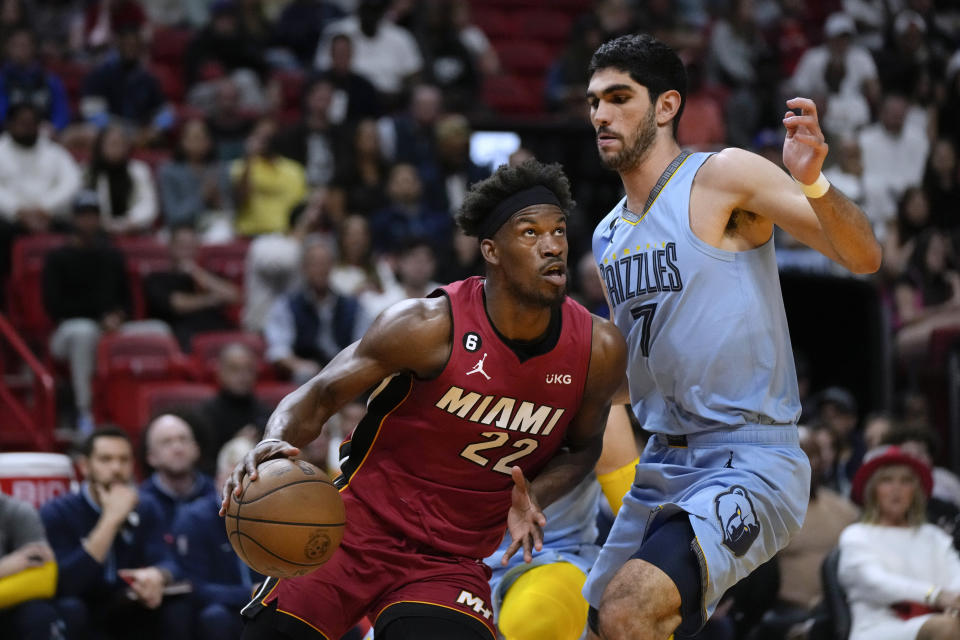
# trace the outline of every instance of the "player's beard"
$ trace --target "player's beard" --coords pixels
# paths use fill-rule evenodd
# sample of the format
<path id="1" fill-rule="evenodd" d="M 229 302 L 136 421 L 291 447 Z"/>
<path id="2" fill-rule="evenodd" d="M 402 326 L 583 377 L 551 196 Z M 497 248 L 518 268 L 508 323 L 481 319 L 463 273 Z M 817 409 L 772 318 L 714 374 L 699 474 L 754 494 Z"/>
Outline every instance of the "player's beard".
<path id="1" fill-rule="evenodd" d="M 652 105 L 638 128 L 632 145 L 627 146 L 627 139 L 623 139 L 624 149 L 613 155 L 604 156 L 601 152 L 600 158 L 605 167 L 614 171 L 621 172 L 630 170 L 638 166 L 643 160 L 655 142 L 657 130 L 657 126 Z"/>

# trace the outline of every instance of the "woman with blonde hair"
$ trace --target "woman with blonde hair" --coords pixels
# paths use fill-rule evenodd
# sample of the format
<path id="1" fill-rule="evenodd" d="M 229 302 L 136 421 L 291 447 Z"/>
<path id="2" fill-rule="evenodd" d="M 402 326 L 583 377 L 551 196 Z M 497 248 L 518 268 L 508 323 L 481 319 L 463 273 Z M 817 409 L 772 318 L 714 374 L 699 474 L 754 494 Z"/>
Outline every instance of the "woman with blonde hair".
<path id="1" fill-rule="evenodd" d="M 861 521 L 846 528 L 840 538 L 839 580 L 848 594 L 853 622 L 849 640 L 940 640 L 960 638 L 960 559 L 948 535 L 925 520 L 926 503 L 932 489 L 932 475 L 928 465 L 895 446 L 887 446 L 870 451 L 854 479 L 852 498 L 864 507 Z"/>

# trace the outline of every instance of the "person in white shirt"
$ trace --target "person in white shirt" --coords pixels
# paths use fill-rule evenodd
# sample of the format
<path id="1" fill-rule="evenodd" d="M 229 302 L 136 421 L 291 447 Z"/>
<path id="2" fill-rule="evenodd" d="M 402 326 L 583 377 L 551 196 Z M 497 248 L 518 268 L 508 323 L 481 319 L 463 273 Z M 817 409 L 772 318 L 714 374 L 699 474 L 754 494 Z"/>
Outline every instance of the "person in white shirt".
<path id="1" fill-rule="evenodd" d="M 321 71 L 330 67 L 330 40 L 336 35 L 343 34 L 349 36 L 354 48 L 352 62 L 353 71 L 363 76 L 373 84 L 375 88 L 389 100 L 397 97 L 411 78 L 421 70 L 423 61 L 417 42 L 409 32 L 383 18 L 388 3 L 384 0 L 362 0 L 358 8 L 357 15 L 345 18 L 330 24 L 325 30 L 315 57 L 315 67 Z"/>
<path id="2" fill-rule="evenodd" d="M 854 479 L 852 498 L 865 506 L 861 521 L 846 528 L 840 538 L 839 580 L 846 592 L 851 607 L 852 625 L 849 640 L 944 640 L 960 638 L 960 556 L 953 547 L 951 538 L 934 525 L 925 523 L 925 506 L 933 485 L 929 466 L 896 446 L 887 446 L 869 452 Z"/>
<path id="3" fill-rule="evenodd" d="M 87 176 L 90 188 L 96 191 L 100 200 L 102 223 L 108 232 L 121 234 L 148 231 L 153 224 L 159 212 L 158 198 L 151 169 L 145 162 L 131 158 L 131 134 L 123 125 L 111 124 L 102 130 L 96 139 Z"/>

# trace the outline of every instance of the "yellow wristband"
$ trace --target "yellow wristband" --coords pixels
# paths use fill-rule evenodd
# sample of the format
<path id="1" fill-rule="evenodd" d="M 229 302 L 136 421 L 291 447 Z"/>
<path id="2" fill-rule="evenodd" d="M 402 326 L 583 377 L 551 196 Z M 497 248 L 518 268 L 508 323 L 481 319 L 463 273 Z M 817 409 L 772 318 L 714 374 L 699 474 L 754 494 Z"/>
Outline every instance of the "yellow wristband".
<path id="1" fill-rule="evenodd" d="M 806 197 L 810 199 L 817 199 L 823 196 L 829 189 L 831 185 L 825 176 L 821 172 L 816 181 L 811 184 L 805 184 L 799 181 L 794 178 L 796 182 L 800 185 L 801 189 Z"/>

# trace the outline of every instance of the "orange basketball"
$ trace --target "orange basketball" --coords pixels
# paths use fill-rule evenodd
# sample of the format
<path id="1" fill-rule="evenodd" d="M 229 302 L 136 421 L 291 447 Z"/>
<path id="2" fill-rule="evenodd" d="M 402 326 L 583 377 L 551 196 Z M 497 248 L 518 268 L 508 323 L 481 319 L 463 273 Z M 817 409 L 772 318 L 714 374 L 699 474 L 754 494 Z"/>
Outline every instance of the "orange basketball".
<path id="1" fill-rule="evenodd" d="M 303 460 L 282 458 L 265 461 L 258 466 L 258 479 L 251 483 L 249 475 L 243 478 L 241 496 L 232 495 L 225 518 L 228 538 L 235 551 L 246 564 L 259 573 L 275 577 L 291 577 L 304 575 L 316 569 L 330 558 L 341 542 L 345 524 L 345 509 L 338 491 L 323 471 Z"/>

